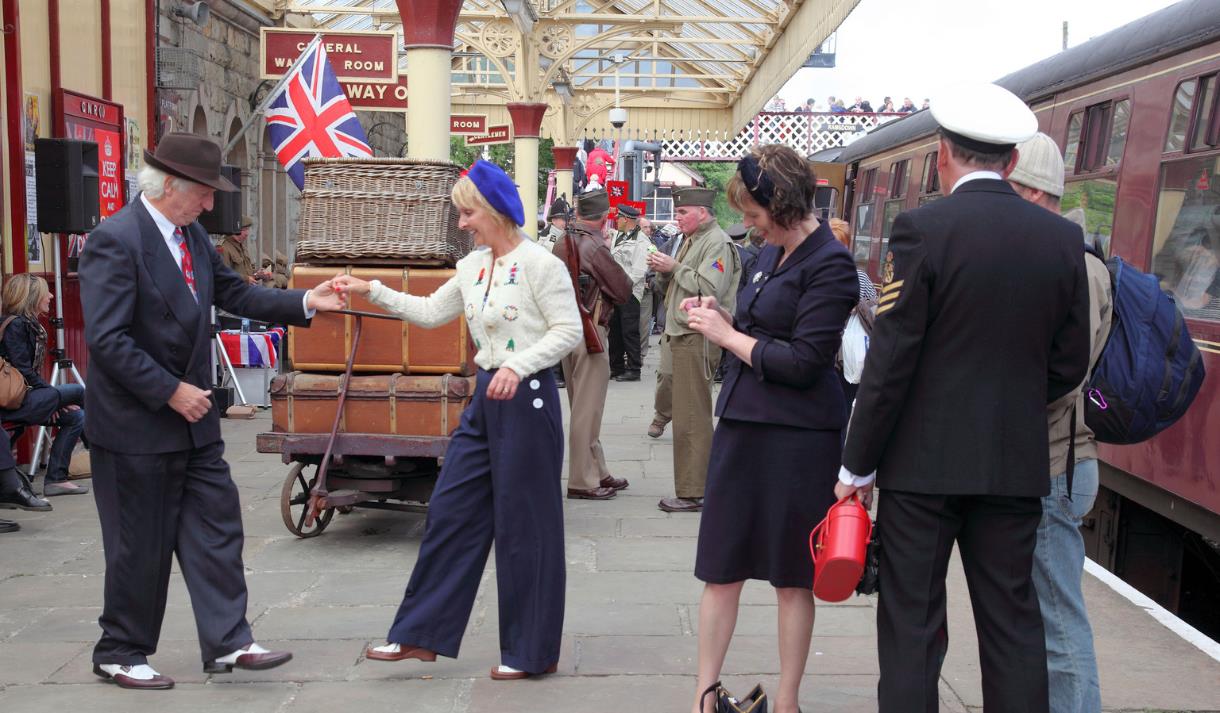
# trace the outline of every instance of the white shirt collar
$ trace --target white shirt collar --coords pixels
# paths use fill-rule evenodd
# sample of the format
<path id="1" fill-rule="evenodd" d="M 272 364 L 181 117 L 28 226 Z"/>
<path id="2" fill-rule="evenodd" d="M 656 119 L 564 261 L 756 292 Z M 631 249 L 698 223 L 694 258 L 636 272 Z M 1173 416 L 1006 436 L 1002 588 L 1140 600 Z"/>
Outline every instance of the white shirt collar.
<path id="1" fill-rule="evenodd" d="M 984 179 L 1004 180 L 1002 175 L 994 171 L 983 170 L 974 171 L 963 176 L 955 183 L 951 192 L 956 192 L 957 189 L 965 183 L 970 181 Z"/>
<path id="2" fill-rule="evenodd" d="M 176 263 L 181 267 L 182 258 L 180 249 L 174 234 L 177 227 L 148 200 L 142 191 L 140 199 L 154 221 Z"/>

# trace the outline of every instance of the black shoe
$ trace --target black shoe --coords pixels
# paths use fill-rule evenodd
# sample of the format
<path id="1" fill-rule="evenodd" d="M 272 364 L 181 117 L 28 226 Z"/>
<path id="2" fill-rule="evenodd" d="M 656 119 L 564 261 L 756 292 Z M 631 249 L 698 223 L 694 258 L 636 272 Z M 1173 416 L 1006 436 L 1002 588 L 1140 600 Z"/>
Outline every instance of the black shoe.
<path id="1" fill-rule="evenodd" d="M 611 369 L 610 378 L 617 381 L 625 372 L 624 370 L 619 370 Z"/>
<path id="2" fill-rule="evenodd" d="M 9 468 L 0 472 L 0 509 L 20 509 L 30 511 L 52 511 L 52 506 L 48 501 L 34 495 L 27 480 L 23 474 L 15 468 Z"/>
<path id="3" fill-rule="evenodd" d="M 19 531 L 21 526 L 16 522 L 0 519 L 0 534 Z"/>
<path id="4" fill-rule="evenodd" d="M 615 380 L 619 382 L 637 382 L 641 380 L 640 372 L 637 370 L 627 370 L 615 377 Z"/>

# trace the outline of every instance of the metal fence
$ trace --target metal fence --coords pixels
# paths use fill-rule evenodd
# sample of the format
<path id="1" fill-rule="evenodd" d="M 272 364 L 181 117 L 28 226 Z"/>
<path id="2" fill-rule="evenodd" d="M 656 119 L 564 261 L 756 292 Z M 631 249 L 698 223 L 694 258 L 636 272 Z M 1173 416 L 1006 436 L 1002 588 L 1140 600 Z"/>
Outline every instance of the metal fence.
<path id="1" fill-rule="evenodd" d="M 730 137 L 724 132 L 706 132 L 690 130 L 659 132 L 655 139 L 663 145 L 662 154 L 667 161 L 736 161 L 757 144 L 786 143 L 804 156 L 826 149 L 844 146 L 856 137 L 881 124 L 902 117 L 906 114 L 888 114 L 780 112 L 761 112 L 736 135 Z"/>

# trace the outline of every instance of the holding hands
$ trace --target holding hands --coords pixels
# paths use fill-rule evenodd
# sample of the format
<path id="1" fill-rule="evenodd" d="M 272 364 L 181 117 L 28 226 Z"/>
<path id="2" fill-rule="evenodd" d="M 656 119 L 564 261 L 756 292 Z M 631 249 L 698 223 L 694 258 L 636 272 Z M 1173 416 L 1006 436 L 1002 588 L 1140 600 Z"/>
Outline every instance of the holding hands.
<path id="1" fill-rule="evenodd" d="M 341 273 L 333 277 L 329 282 L 334 288 L 338 292 L 345 295 L 352 294 L 364 296 L 368 294 L 371 288 L 370 283 L 366 281 L 351 275 Z"/>
<path id="2" fill-rule="evenodd" d="M 307 308 L 325 312 L 345 309 L 347 305 L 347 295 L 334 284 L 334 280 L 328 280 L 309 290 L 307 294 Z"/>

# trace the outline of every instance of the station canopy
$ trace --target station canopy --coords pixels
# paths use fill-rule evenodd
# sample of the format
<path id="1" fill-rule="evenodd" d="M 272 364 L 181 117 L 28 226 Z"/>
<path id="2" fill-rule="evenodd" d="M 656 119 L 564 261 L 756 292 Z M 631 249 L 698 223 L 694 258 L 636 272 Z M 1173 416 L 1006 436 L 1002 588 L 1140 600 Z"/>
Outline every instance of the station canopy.
<path id="1" fill-rule="evenodd" d="M 629 111 L 623 137 L 646 140 L 707 138 L 735 134 L 753 117 L 839 25 L 860 0 L 465 0 L 457 22 L 452 70 L 452 112 L 487 114 L 491 123 L 508 122 L 507 102 L 541 102 L 549 104 L 541 130 L 560 145 L 571 145 L 580 138 L 613 135 L 607 113 L 617 105 Z M 395 0 L 272 0 L 275 12 L 291 25 L 332 30 L 401 30 L 401 18 Z M 409 76 L 405 53 L 400 58 L 400 73 Z"/>

